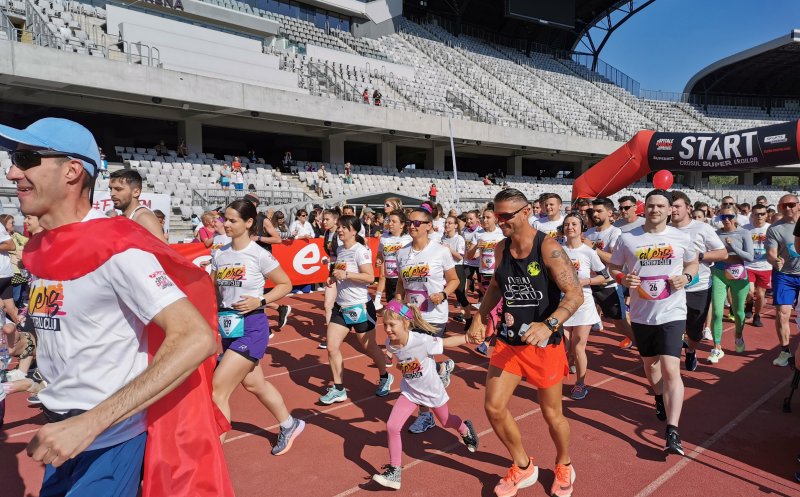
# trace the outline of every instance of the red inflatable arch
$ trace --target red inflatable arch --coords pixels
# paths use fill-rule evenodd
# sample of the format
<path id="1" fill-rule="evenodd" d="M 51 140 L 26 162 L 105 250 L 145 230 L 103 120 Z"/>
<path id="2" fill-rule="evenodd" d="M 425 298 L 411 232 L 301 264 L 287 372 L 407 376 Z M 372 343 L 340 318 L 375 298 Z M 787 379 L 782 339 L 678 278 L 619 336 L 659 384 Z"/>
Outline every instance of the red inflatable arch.
<path id="1" fill-rule="evenodd" d="M 591 198 L 608 196 L 644 177 L 650 172 L 667 169 L 671 171 L 715 171 L 753 169 L 800 163 L 800 155 L 797 144 L 800 140 L 798 121 L 794 121 L 728 133 L 669 133 L 641 130 L 628 142 L 589 169 L 574 182 L 571 198 Z"/>

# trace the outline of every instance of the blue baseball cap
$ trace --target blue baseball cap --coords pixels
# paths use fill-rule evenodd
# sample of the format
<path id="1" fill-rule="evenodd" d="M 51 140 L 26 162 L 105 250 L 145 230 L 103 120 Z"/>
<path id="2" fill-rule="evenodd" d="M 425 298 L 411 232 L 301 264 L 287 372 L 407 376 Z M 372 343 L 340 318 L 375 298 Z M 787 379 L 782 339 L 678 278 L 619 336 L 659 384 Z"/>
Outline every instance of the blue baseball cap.
<path id="1" fill-rule="evenodd" d="M 24 129 L 18 129 L 0 124 L 0 147 L 13 151 L 21 144 L 37 149 L 43 149 L 61 152 L 75 159 L 80 159 L 85 170 L 94 178 L 97 174 L 101 161 L 99 148 L 91 132 L 83 126 L 73 121 L 59 118 L 43 118 L 33 123 Z"/>

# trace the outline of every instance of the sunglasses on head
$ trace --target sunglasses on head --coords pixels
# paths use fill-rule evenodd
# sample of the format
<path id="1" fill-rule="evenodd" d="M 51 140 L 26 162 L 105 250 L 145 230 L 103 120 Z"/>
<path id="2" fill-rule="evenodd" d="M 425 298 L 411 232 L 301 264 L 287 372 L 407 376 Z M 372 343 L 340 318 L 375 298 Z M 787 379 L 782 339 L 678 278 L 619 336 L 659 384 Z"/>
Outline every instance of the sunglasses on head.
<path id="1" fill-rule="evenodd" d="M 21 170 L 26 171 L 34 167 L 41 165 L 42 159 L 46 158 L 65 157 L 71 157 L 79 159 L 94 165 L 96 171 L 98 167 L 94 159 L 79 154 L 68 152 L 64 152 L 52 150 L 20 150 L 11 152 L 10 157 L 14 165 Z"/>
<path id="2" fill-rule="evenodd" d="M 796 202 L 785 202 L 780 204 L 779 203 L 779 207 L 784 209 L 787 208 L 791 209 L 796 207 L 798 203 Z"/>
<path id="3" fill-rule="evenodd" d="M 720 215 L 719 218 L 722 221 L 731 221 L 735 219 L 736 217 L 735 215 L 731 214 L 722 214 L 724 215 Z"/>
<path id="4" fill-rule="evenodd" d="M 430 221 L 411 220 L 407 220 L 405 224 L 407 225 L 405 226 L 412 226 L 418 229 L 421 225 L 430 223 Z"/>
<path id="5" fill-rule="evenodd" d="M 524 206 L 511 213 L 503 213 L 495 212 L 495 216 L 499 222 L 503 222 L 504 223 L 509 221 L 514 218 L 516 214 L 520 212 L 528 206 L 524 204 Z"/>

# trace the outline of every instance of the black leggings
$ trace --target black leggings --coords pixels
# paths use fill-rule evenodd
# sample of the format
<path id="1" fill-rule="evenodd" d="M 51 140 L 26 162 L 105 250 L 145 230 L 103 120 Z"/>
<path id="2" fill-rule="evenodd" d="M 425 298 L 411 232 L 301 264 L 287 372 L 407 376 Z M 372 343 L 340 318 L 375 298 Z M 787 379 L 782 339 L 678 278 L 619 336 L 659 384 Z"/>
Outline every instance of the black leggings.
<path id="1" fill-rule="evenodd" d="M 455 292 L 456 299 L 459 304 L 462 308 L 466 308 L 469 304 L 466 294 L 465 290 L 466 284 L 466 274 L 464 265 L 460 264 L 455 266 L 456 272 L 458 276 L 459 280 L 459 285 Z"/>

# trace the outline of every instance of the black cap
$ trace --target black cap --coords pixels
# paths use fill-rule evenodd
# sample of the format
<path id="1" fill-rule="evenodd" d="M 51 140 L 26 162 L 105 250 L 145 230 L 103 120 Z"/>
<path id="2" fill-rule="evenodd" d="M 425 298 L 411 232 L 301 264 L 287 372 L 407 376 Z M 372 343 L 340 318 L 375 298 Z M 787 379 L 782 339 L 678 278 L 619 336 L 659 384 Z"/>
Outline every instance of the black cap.
<path id="1" fill-rule="evenodd" d="M 323 210 L 323 207 L 319 204 L 314 204 L 313 207 L 314 210 L 318 209 Z"/>

